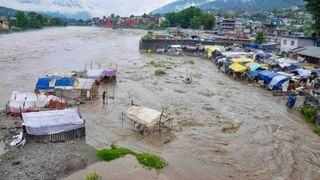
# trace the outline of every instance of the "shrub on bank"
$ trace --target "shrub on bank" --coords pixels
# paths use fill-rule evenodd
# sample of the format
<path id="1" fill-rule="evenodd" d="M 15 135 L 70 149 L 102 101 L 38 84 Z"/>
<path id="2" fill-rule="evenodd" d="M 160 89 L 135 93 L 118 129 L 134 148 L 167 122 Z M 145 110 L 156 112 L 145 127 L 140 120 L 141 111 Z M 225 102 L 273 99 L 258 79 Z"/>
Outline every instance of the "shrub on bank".
<path id="1" fill-rule="evenodd" d="M 100 176 L 94 171 L 93 173 L 89 174 L 86 178 L 86 180 L 101 180 L 102 179 L 101 176 Z"/>
<path id="2" fill-rule="evenodd" d="M 318 128 L 320 127 L 316 128 L 312 131 L 315 131 L 313 132 L 319 135 L 320 137 L 320 128 Z"/>
<path id="3" fill-rule="evenodd" d="M 157 156 L 152 154 L 144 153 L 140 153 L 142 154 L 137 154 L 136 157 L 140 164 L 141 164 L 147 167 L 158 169 L 162 169 L 166 166 L 166 162 L 164 160 Z"/>
<path id="4" fill-rule="evenodd" d="M 167 167 L 167 162 L 161 158 L 155 155 L 147 153 L 136 153 L 130 149 L 117 147 L 114 144 L 113 146 L 112 144 L 111 149 L 105 149 L 97 151 L 97 155 L 99 159 L 106 161 L 111 161 L 129 154 L 135 156 L 139 163 L 146 167 L 158 169 L 163 169 L 166 165 Z"/>
<path id="5" fill-rule="evenodd" d="M 315 123 L 316 117 L 316 112 L 317 112 L 315 108 L 311 106 L 305 106 L 301 108 L 301 112 L 305 117 L 307 121 L 311 123 Z"/>

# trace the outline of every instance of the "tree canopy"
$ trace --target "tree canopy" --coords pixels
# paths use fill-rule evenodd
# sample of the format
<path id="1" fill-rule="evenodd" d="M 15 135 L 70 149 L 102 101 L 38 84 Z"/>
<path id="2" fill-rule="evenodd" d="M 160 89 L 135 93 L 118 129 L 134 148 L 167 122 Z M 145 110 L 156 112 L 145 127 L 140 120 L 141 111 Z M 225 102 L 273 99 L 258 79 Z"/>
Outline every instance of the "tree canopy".
<path id="1" fill-rule="evenodd" d="M 168 20 L 171 27 L 174 27 L 179 26 L 183 28 L 189 28 L 198 29 L 202 27 L 207 30 L 212 30 L 215 25 L 215 16 L 211 13 L 203 13 L 201 9 L 194 7 L 190 7 L 188 8 L 176 13 L 177 12 L 167 13 L 165 16 L 167 20 Z"/>
<path id="2" fill-rule="evenodd" d="M 255 43 L 260 44 L 264 44 L 262 43 L 266 42 L 266 36 L 265 32 L 258 32 L 256 36 Z"/>
<path id="3" fill-rule="evenodd" d="M 318 36 L 320 36 L 320 0 L 304 0 L 306 3 L 306 9 L 312 14 L 315 21 L 314 26 L 313 24 L 313 29 L 314 29 Z"/>
<path id="4" fill-rule="evenodd" d="M 57 18 L 50 18 L 37 13 L 33 12 L 26 13 L 22 11 L 18 11 L 15 16 L 17 20 L 17 27 L 23 29 L 38 29 L 47 26 L 63 26 L 66 24 L 61 19 Z"/>

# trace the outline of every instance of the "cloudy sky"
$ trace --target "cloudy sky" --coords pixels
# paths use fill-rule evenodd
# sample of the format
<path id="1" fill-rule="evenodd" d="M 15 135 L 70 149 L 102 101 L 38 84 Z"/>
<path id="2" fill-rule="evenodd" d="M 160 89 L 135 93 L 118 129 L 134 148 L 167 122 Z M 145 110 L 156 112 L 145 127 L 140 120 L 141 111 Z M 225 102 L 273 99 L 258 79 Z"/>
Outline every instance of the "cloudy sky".
<path id="1" fill-rule="evenodd" d="M 81 9 L 85 9 L 87 11 L 91 12 L 93 16 L 97 16 L 106 15 L 113 13 L 118 14 L 122 16 L 127 16 L 132 14 L 136 15 L 140 15 L 145 12 L 147 13 L 168 3 L 175 0 L 0 0 L 0 6 L 4 6 L 21 10 L 34 11 L 60 11 L 72 13 L 81 10 L 77 6 L 71 7 L 65 5 L 70 4 L 81 4 Z"/>

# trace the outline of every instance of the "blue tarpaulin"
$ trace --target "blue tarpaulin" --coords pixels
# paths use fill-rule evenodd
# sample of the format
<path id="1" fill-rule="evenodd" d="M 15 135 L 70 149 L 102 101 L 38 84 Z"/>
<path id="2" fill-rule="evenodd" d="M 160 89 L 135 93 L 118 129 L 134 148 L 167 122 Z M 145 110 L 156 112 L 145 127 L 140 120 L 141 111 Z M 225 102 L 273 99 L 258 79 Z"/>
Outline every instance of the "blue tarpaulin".
<path id="1" fill-rule="evenodd" d="M 276 76 L 272 79 L 272 80 L 269 85 L 269 89 L 274 90 L 279 90 L 281 88 L 282 84 L 289 80 L 290 78 L 290 77 L 283 75 L 278 75 Z"/>
<path id="2" fill-rule="evenodd" d="M 44 78 L 39 78 L 36 85 L 36 90 L 53 90 L 54 88 L 54 86 L 52 86 L 52 82 L 54 81 L 54 78 L 51 78 L 48 77 Z"/>
<path id="3" fill-rule="evenodd" d="M 258 80 L 262 80 L 267 84 L 269 84 L 272 80 L 277 74 L 276 72 L 264 70 L 264 71 L 259 72 L 258 75 Z"/>
<path id="4" fill-rule="evenodd" d="M 311 71 L 309 70 L 301 69 L 297 69 L 293 71 L 292 72 L 300 76 L 301 77 L 306 77 L 311 75 Z"/>
<path id="5" fill-rule="evenodd" d="M 56 78 L 55 86 L 58 87 L 73 87 L 74 83 L 75 80 L 72 78 L 58 78 L 57 80 Z"/>
<path id="6" fill-rule="evenodd" d="M 58 78 L 46 77 L 44 78 L 39 78 L 37 83 L 36 86 L 36 90 L 43 90 L 45 91 L 52 90 L 56 87 L 73 87 L 75 80 L 72 78 Z"/>

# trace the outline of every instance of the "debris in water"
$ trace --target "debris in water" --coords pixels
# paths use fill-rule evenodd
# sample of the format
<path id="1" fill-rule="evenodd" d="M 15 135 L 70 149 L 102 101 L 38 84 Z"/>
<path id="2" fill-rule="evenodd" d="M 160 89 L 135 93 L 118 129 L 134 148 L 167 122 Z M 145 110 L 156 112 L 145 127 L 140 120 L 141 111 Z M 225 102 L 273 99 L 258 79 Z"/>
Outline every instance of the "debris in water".
<path id="1" fill-rule="evenodd" d="M 240 123 L 232 123 L 231 125 L 224 127 L 223 126 L 222 132 L 224 133 L 233 134 L 237 132 L 240 128 Z"/>
<path id="2" fill-rule="evenodd" d="M 154 74 L 157 76 L 167 75 L 166 74 L 166 72 L 162 70 L 158 69 L 157 69 Z"/>

